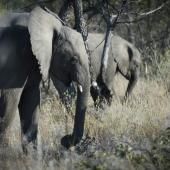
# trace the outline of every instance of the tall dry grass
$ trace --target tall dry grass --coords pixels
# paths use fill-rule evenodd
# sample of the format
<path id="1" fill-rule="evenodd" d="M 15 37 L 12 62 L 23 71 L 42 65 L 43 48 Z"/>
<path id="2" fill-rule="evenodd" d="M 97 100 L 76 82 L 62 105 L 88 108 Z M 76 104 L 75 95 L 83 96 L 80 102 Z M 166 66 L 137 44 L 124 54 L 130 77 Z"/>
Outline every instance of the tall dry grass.
<path id="1" fill-rule="evenodd" d="M 152 147 L 152 142 L 161 134 L 163 130 L 170 126 L 170 95 L 164 82 L 156 79 L 154 80 L 150 80 L 140 79 L 133 92 L 133 94 L 126 103 L 122 104 L 121 99 L 124 94 L 127 84 L 127 83 L 119 74 L 115 79 L 114 86 L 117 93 L 117 97 L 115 97 L 111 107 L 107 107 L 104 111 L 99 109 L 97 112 L 93 105 L 92 99 L 89 96 L 89 102 L 86 116 L 85 129 L 85 133 L 83 141 L 78 147 L 68 151 L 63 148 L 60 143 L 61 138 L 65 135 L 72 132 L 74 116 L 75 106 L 72 107 L 72 113 L 67 113 L 64 107 L 57 98 L 54 93 L 49 95 L 44 99 L 42 104 L 39 125 L 39 133 L 38 137 L 39 141 L 38 156 L 34 156 L 34 151 L 32 151 L 33 155 L 25 156 L 20 152 L 20 154 L 13 154 L 12 159 L 8 157 L 9 149 L 0 153 L 0 168 L 12 169 L 14 167 L 21 169 L 53 169 L 57 167 L 57 169 L 96 169 L 94 168 L 105 169 L 113 168 L 122 169 L 136 169 L 132 160 L 135 154 L 135 161 L 136 159 L 136 154 L 142 161 L 146 157 L 146 153 L 144 157 L 139 156 L 141 151 L 133 151 L 133 154 L 129 154 L 134 149 L 133 147 L 151 151 Z M 20 144 L 20 139 L 19 134 L 20 130 L 18 115 L 12 125 L 12 126 L 8 131 L 8 137 L 9 143 L 14 150 Z M 127 156 L 126 159 L 120 159 L 116 155 L 121 155 L 122 153 Z M 2 159 L 2 155 L 6 155 L 5 159 Z M 151 164 L 144 166 L 153 166 Z M 128 154 L 126 155 L 125 150 Z"/>
<path id="2" fill-rule="evenodd" d="M 100 113 L 100 119 L 96 119 L 95 117 L 91 116 L 91 112 L 89 108 L 86 123 L 86 128 L 89 134 L 96 137 L 101 136 L 105 133 L 109 133 L 110 135 L 117 136 L 127 135 L 133 140 L 137 139 L 141 140 L 145 138 L 153 138 L 157 136 L 161 130 L 167 126 L 166 120 L 170 113 L 170 104 L 169 106 L 170 99 L 169 95 L 163 83 L 152 80 L 153 81 L 140 80 L 137 85 L 133 92 L 133 96 L 129 98 L 128 103 L 122 104 L 121 100 L 115 99 L 112 104 L 113 105 Z M 124 82 L 121 77 L 117 77 L 115 81 L 115 89 L 119 96 L 123 96 L 128 82 Z"/>
<path id="3" fill-rule="evenodd" d="M 111 107 L 107 107 L 104 111 L 100 110 L 96 111 L 93 106 L 93 103 L 91 99 L 89 99 L 89 106 L 87 111 L 85 127 L 85 134 L 96 139 L 100 140 L 104 134 L 108 134 L 114 137 L 119 137 L 123 135 L 129 136 L 130 139 L 135 140 L 141 140 L 145 138 L 155 138 L 162 130 L 168 126 L 168 120 L 170 113 L 170 104 L 169 106 L 170 99 L 169 94 L 164 84 L 164 82 L 160 82 L 155 80 L 145 80 L 141 79 L 138 83 L 133 92 L 133 94 L 126 103 L 122 104 L 121 98 L 124 94 L 127 84 L 127 83 L 121 76 L 117 76 L 114 84 L 116 93 L 120 97 L 115 97 Z M 54 135 L 59 141 L 59 138 L 65 134 L 70 133 L 72 129 L 73 123 L 73 114 L 67 113 L 64 107 L 60 105 L 55 96 L 52 96 L 43 104 L 42 109 L 42 113 L 40 117 L 40 128 L 42 135 L 41 135 L 43 139 L 48 141 L 53 139 Z M 74 113 L 74 107 L 73 110 Z"/>

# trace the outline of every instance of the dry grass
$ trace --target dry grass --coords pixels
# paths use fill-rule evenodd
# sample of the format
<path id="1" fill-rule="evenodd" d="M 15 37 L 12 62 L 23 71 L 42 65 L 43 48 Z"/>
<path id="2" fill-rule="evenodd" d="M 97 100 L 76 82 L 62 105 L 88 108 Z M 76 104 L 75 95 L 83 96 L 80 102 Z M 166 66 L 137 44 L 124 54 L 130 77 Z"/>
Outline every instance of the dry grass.
<path id="1" fill-rule="evenodd" d="M 89 136 L 93 137 L 100 140 L 104 134 L 108 134 L 119 137 L 123 135 L 129 136 L 132 140 L 138 139 L 140 140 L 146 138 L 155 138 L 167 125 L 166 119 L 170 114 L 170 107 L 169 103 L 170 99 L 169 95 L 163 83 L 158 82 L 155 80 L 140 80 L 137 85 L 134 91 L 132 96 L 126 104 L 122 104 L 121 99 L 116 98 L 113 102 L 111 107 L 107 107 L 105 111 L 97 111 L 93 108 L 93 104 L 90 98 L 89 103 L 89 107 L 87 112 L 85 129 L 85 133 Z M 43 139 L 49 141 L 52 137 L 48 135 L 57 136 L 58 138 L 70 132 L 72 128 L 73 124 L 73 118 L 72 114 L 65 111 L 64 106 L 60 105 L 55 96 L 51 96 L 44 104 L 43 103 L 40 124 L 41 135 Z M 118 96 L 123 96 L 124 92 L 126 88 L 127 82 L 123 80 L 119 75 L 115 81 L 115 88 L 117 83 L 119 85 L 116 89 Z M 52 131 L 55 129 L 55 132 Z M 74 107 L 73 110 L 74 113 Z"/>
<path id="2" fill-rule="evenodd" d="M 119 136 L 126 135 L 133 139 L 137 139 L 137 138 L 141 140 L 146 137 L 153 138 L 157 136 L 162 129 L 166 127 L 165 121 L 166 123 L 166 119 L 170 113 L 170 107 L 169 103 L 170 99 L 165 88 L 163 84 L 159 83 L 160 82 L 152 81 L 140 80 L 137 86 L 134 91 L 134 95 L 130 98 L 128 102 L 122 105 L 121 100 L 115 100 L 110 108 L 107 108 L 104 112 L 100 113 L 100 120 L 96 119 L 95 116 L 91 116 L 91 112 L 89 109 L 89 114 L 87 115 L 86 124 L 86 128 L 90 135 L 96 137 L 101 136 L 105 133 L 108 133 L 114 136 Z M 127 83 L 123 81 L 119 76 L 115 82 L 115 88 L 117 83 L 120 86 L 116 90 L 119 95 L 123 96 Z"/>
<path id="3" fill-rule="evenodd" d="M 68 151 L 63 148 L 60 144 L 61 137 L 72 132 L 73 124 L 73 114 L 71 113 L 67 113 L 65 109 L 54 94 L 46 97 L 41 107 L 40 121 L 39 126 L 39 151 L 38 158 L 33 155 L 25 157 L 22 153 L 16 156 L 16 153 L 14 157 L 18 157 L 17 161 L 12 160 L 8 161 L 8 155 L 4 166 L 4 160 L 0 161 L 0 170 L 2 166 L 7 169 L 11 169 L 13 167 L 20 167 L 20 169 L 53 169 L 57 167 L 57 169 L 110 169 L 135 169 L 139 169 L 138 163 L 141 167 L 141 161 L 151 159 L 146 153 L 140 150 L 146 150 L 150 152 L 152 148 L 152 143 L 162 132 L 166 128 L 170 125 L 170 104 L 169 106 L 170 96 L 164 82 L 153 80 L 145 80 L 141 79 L 136 87 L 132 96 L 127 103 L 123 104 L 120 102 L 128 83 L 118 75 L 115 80 L 115 89 L 119 97 L 115 98 L 111 107 L 107 107 L 105 111 L 95 110 L 91 98 L 89 101 L 89 106 L 87 112 L 85 127 L 84 143 L 82 142 L 78 147 Z M 19 134 L 18 117 L 17 117 L 8 133 L 11 134 L 9 139 L 11 147 L 15 148 L 19 142 Z M 151 161 L 152 163 L 146 165 L 142 161 L 142 166 L 155 168 Z M 119 159 L 121 155 L 125 155 L 123 159 Z M 140 148 L 138 151 L 134 150 L 134 148 Z M 73 105 L 73 113 L 75 109 Z"/>

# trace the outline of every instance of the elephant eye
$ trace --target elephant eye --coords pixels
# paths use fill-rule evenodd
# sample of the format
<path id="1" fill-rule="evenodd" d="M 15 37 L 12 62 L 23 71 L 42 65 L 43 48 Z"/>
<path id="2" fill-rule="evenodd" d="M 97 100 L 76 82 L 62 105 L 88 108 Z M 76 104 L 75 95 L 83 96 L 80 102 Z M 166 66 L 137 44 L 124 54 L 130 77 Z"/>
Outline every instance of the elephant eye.
<path id="1" fill-rule="evenodd" d="M 75 58 L 71 58 L 70 61 L 71 64 L 76 64 L 77 63 L 77 59 Z"/>

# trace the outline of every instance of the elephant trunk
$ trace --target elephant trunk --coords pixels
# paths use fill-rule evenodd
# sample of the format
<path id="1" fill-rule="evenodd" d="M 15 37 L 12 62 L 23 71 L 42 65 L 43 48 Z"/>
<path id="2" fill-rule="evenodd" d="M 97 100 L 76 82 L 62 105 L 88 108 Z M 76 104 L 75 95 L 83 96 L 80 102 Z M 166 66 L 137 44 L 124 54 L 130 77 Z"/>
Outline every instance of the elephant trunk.
<path id="1" fill-rule="evenodd" d="M 134 88 L 138 80 L 140 71 L 138 70 L 140 69 L 133 71 L 131 71 L 131 74 L 128 79 L 129 79 L 129 81 L 125 95 L 125 99 L 126 101 L 128 97 L 132 92 L 132 91 Z"/>
<path id="2" fill-rule="evenodd" d="M 77 93 L 78 91 L 77 96 L 76 112 L 75 116 L 73 134 L 72 133 L 73 141 L 74 145 L 78 143 L 79 143 L 79 142 L 83 136 L 84 131 L 85 115 L 86 110 L 87 106 L 87 104 L 90 88 L 90 79 L 88 74 L 87 74 L 84 79 L 83 84 L 81 82 L 82 89 L 81 89 L 78 84 Z"/>
<path id="3" fill-rule="evenodd" d="M 72 135 L 67 135 L 62 138 L 61 143 L 61 144 L 67 148 L 74 146 L 79 143 L 83 136 L 84 131 L 85 115 L 85 114 L 87 107 L 88 98 L 90 90 L 90 75 L 88 65 L 88 63 L 84 64 L 86 65 L 81 65 L 78 63 L 72 63 L 74 64 L 73 67 L 74 67 L 71 77 L 72 75 L 72 80 L 77 83 L 77 97 L 76 110 L 74 122 L 74 126 Z"/>

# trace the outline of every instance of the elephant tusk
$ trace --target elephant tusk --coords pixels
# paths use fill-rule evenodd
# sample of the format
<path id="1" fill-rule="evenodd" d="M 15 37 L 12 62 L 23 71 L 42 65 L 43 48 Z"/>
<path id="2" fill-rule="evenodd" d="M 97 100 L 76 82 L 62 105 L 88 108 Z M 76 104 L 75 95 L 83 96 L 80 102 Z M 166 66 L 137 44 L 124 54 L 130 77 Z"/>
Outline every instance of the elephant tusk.
<path id="1" fill-rule="evenodd" d="M 93 81 L 92 84 L 93 87 L 97 87 L 98 85 L 96 81 Z"/>
<path id="2" fill-rule="evenodd" d="M 81 93 L 83 92 L 83 90 L 82 85 L 78 84 L 78 88 Z"/>

